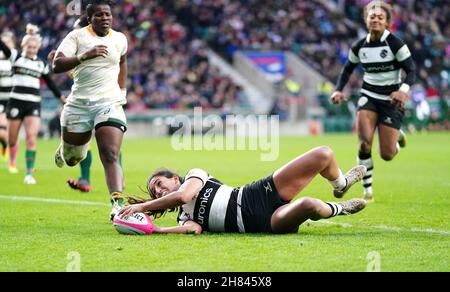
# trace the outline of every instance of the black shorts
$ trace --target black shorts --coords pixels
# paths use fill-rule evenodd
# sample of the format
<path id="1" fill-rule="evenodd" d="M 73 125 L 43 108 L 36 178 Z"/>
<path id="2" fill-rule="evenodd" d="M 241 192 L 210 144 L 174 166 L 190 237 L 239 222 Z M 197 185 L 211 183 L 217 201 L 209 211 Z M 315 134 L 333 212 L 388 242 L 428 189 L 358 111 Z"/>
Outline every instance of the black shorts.
<path id="1" fill-rule="evenodd" d="M 241 207 L 242 217 L 246 233 L 272 233 L 271 222 L 271 218 L 273 214 L 279 207 L 291 202 L 288 201 L 283 201 L 280 197 L 273 180 L 273 175 L 270 176 L 243 186 Z"/>
<path id="2" fill-rule="evenodd" d="M 6 113 L 7 105 L 8 104 L 8 100 L 0 100 L 0 114 L 2 114 Z"/>
<path id="3" fill-rule="evenodd" d="M 403 120 L 404 113 L 396 108 L 396 106 L 389 101 L 381 100 L 365 96 L 361 96 L 358 102 L 358 110 L 367 110 L 376 112 L 378 115 L 378 119 L 377 124 L 383 124 L 391 128 L 400 129 L 402 124 Z"/>
<path id="4" fill-rule="evenodd" d="M 33 116 L 40 117 L 41 111 L 41 106 L 40 102 L 33 102 L 25 101 L 14 99 L 10 99 L 8 103 L 7 110 L 7 118 L 13 120 L 22 120 L 26 117 L 29 116 Z"/>

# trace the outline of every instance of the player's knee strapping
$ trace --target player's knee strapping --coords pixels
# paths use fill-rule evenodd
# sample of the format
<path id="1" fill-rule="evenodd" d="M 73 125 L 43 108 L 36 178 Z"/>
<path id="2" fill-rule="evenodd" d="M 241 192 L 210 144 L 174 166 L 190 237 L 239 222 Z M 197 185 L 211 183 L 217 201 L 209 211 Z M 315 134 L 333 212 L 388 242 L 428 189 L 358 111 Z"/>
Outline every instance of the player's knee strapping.
<path id="1" fill-rule="evenodd" d="M 89 150 L 89 144 L 82 145 L 78 146 L 74 145 L 64 142 L 64 147 L 63 151 L 64 155 L 64 159 L 66 162 L 68 166 L 74 166 L 86 158 L 88 150 Z"/>

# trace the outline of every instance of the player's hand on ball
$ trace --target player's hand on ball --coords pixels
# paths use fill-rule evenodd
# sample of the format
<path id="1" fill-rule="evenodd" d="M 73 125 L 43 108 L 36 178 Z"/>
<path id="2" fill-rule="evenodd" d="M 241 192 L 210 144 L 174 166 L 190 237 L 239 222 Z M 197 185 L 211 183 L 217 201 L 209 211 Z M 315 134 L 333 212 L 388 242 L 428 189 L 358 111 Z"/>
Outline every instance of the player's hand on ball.
<path id="1" fill-rule="evenodd" d="M 345 100 L 346 100 L 345 95 L 340 91 L 335 91 L 331 96 L 331 102 L 334 104 L 339 104 Z"/>
<path id="2" fill-rule="evenodd" d="M 134 205 L 124 206 L 124 207 L 120 209 L 117 215 L 121 218 L 124 218 L 125 216 L 129 216 L 136 213 L 140 213 L 144 212 L 144 208 L 143 208 L 142 204 L 136 204 Z"/>
<path id="3" fill-rule="evenodd" d="M 397 108 L 398 109 L 404 109 L 405 102 L 407 101 L 409 97 L 407 93 L 404 92 L 399 90 L 399 91 L 392 92 L 390 96 L 391 98 L 391 103 L 394 104 Z"/>
<path id="4" fill-rule="evenodd" d="M 108 54 L 108 51 L 106 46 L 102 45 L 99 45 L 95 46 L 91 49 L 83 54 L 82 57 L 83 61 L 85 60 L 89 60 L 100 56 L 105 58 Z"/>

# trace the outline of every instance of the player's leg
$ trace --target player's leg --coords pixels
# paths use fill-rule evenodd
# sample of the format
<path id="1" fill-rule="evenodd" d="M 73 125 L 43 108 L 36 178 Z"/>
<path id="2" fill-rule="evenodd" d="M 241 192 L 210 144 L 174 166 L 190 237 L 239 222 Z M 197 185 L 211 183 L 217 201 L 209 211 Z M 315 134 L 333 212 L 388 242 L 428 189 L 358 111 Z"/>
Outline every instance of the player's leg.
<path id="1" fill-rule="evenodd" d="M 387 126 L 381 123 L 378 127 L 380 153 L 380 155 L 383 160 L 388 161 L 392 160 L 395 157 L 399 150 L 398 142 L 400 134 L 399 130 L 392 127 Z"/>
<path id="2" fill-rule="evenodd" d="M 319 174 L 325 178 L 330 182 L 334 189 L 346 192 L 355 182 L 361 179 L 365 172 L 365 167 L 362 166 L 354 168 L 344 176 L 338 166 L 331 149 L 326 146 L 321 146 L 313 149 L 294 159 L 276 171 L 273 176 L 274 183 L 281 199 L 285 201 L 290 201 L 308 185 L 314 177 Z"/>
<path id="3" fill-rule="evenodd" d="M 367 200 L 371 200 L 373 192 L 372 189 L 372 174 L 373 172 L 372 147 L 375 130 L 377 126 L 378 120 L 378 115 L 375 111 L 360 109 L 357 114 L 357 123 L 359 143 L 359 151 L 357 161 L 359 165 L 363 165 L 367 168 L 367 172 L 362 181 L 364 189 L 364 195 Z"/>
<path id="4" fill-rule="evenodd" d="M 22 120 L 20 119 L 9 119 L 8 122 L 8 132 L 9 154 L 9 172 L 12 173 L 18 173 L 18 170 L 16 166 L 16 161 L 17 153 L 19 149 L 18 137 L 20 129 L 22 124 Z"/>
<path id="5" fill-rule="evenodd" d="M 61 142 L 55 154 L 55 164 L 61 168 L 66 164 L 71 167 L 75 166 L 81 161 L 85 159 L 88 151 L 93 129 L 93 118 L 90 107 L 76 101 L 66 103 L 61 113 L 60 121 L 62 134 L 61 137 Z"/>
<path id="6" fill-rule="evenodd" d="M 87 192 L 92 191 L 89 183 L 90 179 L 90 166 L 92 162 L 92 153 L 90 149 L 90 141 L 92 137 L 92 132 L 93 124 L 91 120 L 90 108 L 81 104 L 75 104 L 67 103 L 64 107 L 60 115 L 60 126 L 62 137 L 62 141 L 55 155 L 55 161 L 58 166 L 61 167 L 65 164 L 66 159 L 68 166 L 73 166 L 80 162 L 81 174 L 81 179 L 68 179 L 67 182 L 71 188 Z M 77 123 L 71 122 L 74 118 L 71 117 L 76 117 Z"/>
<path id="7" fill-rule="evenodd" d="M 380 123 L 378 127 L 379 140 L 380 154 L 382 159 L 386 161 L 392 160 L 400 150 L 400 144 L 401 142 L 404 148 L 406 141 L 405 134 L 400 131 L 403 119 L 403 113 L 395 107 L 395 106 L 388 102 L 383 102 L 380 107 Z"/>
<path id="8" fill-rule="evenodd" d="M 73 189 L 82 191 L 83 192 L 89 192 L 92 190 L 90 178 L 90 172 L 92 164 L 92 150 L 89 149 L 87 153 L 86 158 L 80 162 L 80 177 L 77 179 L 68 179 L 67 182 L 69 186 Z M 119 164 L 121 168 L 122 166 L 122 152 L 120 152 L 119 155 Z M 122 183 L 124 190 L 125 188 L 125 181 L 124 178 Z"/>
<path id="9" fill-rule="evenodd" d="M 6 162 L 7 160 L 8 139 L 8 138 L 6 114 L 4 112 L 4 105 L 0 103 L 0 142 L 1 148 L 0 153 L 2 160 Z"/>
<path id="10" fill-rule="evenodd" d="M 37 145 L 37 139 L 40 127 L 40 116 L 26 116 L 24 119 L 24 125 L 26 136 L 26 176 L 24 180 L 25 184 L 36 184 L 36 180 L 33 176 L 35 165 Z"/>
<path id="11" fill-rule="evenodd" d="M 365 200 L 361 199 L 353 199 L 348 201 L 336 203 L 330 202 L 326 203 L 318 199 L 305 197 L 280 207 L 274 212 L 271 218 L 271 225 L 273 233 L 290 233 L 298 231 L 298 227 L 308 219 L 315 220 L 330 218 L 340 215 L 350 215 L 361 211 L 365 206 Z"/>
<path id="12" fill-rule="evenodd" d="M 122 150 L 119 154 L 119 164 L 122 169 L 123 169 L 123 159 Z M 125 182 L 125 178 L 123 175 L 122 179 L 123 178 L 122 184 L 125 191 L 126 186 Z"/>
<path id="13" fill-rule="evenodd" d="M 100 158 L 104 168 L 106 179 L 107 186 L 110 193 L 123 193 L 123 178 L 122 169 L 119 163 L 119 155 L 122 143 L 123 137 L 123 132 L 120 128 L 112 126 L 101 126 L 96 129 L 95 135 L 99 151 Z"/>
<path id="14" fill-rule="evenodd" d="M 59 168 L 63 167 L 64 163 L 71 167 L 77 165 L 78 163 L 86 158 L 89 147 L 89 145 L 92 135 L 92 131 L 81 133 L 74 133 L 68 132 L 63 129 L 62 136 L 62 140 L 55 154 L 55 163 Z"/>
<path id="15" fill-rule="evenodd" d="M 112 209 L 109 215 L 110 220 L 112 220 L 119 210 L 124 206 L 128 204 L 128 199 L 123 194 L 124 188 L 123 181 L 124 183 L 122 168 L 119 162 L 119 156 L 125 127 L 107 126 L 103 126 L 101 127 L 96 127 L 96 132 L 95 134 L 99 151 L 100 158 L 103 165 L 108 189 L 111 196 Z"/>
<path id="16" fill-rule="evenodd" d="M 80 162 L 80 169 L 81 175 L 79 179 L 68 179 L 67 182 L 69 186 L 73 189 L 79 190 L 83 192 L 89 192 L 91 191 L 90 180 L 90 170 L 92 163 L 92 151 L 90 148 L 87 152 L 86 158 Z"/>
<path id="17" fill-rule="evenodd" d="M 126 116 L 121 104 L 114 102 L 107 102 L 94 105 L 92 111 L 94 118 L 95 135 L 100 157 L 104 170 L 108 189 L 111 196 L 112 210 L 110 214 L 111 221 L 120 208 L 128 204 L 127 197 L 123 195 L 124 187 L 124 182 L 122 170 L 120 163 L 120 153 L 124 134 L 127 128 L 126 123 Z"/>

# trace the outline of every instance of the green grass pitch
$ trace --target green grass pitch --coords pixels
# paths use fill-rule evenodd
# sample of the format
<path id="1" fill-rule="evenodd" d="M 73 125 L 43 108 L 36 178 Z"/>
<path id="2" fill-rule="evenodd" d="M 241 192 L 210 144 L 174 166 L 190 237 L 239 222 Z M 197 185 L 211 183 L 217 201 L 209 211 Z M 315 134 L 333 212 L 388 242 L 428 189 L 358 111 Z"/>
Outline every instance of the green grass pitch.
<path id="1" fill-rule="evenodd" d="M 23 184 L 24 158 L 24 143 L 20 149 L 18 163 L 22 173 L 15 175 L 9 174 L 4 163 L 0 163 L 0 271 L 65 271 L 72 266 L 72 251 L 80 255 L 80 271 L 365 271 L 375 267 L 382 271 L 450 271 L 450 133 L 408 135 L 408 146 L 391 162 L 382 161 L 377 153 L 378 141 L 374 145 L 374 190 L 376 201 L 359 214 L 330 219 L 325 222 L 304 223 L 298 234 L 282 235 L 221 234 L 128 236 L 119 235 L 108 220 L 109 200 L 99 159 L 95 148 L 92 173 L 93 193 L 85 194 L 70 190 L 65 182 L 68 177 L 78 178 L 80 168 L 57 169 L 53 162 L 53 153 L 58 144 L 57 140 L 39 141 L 36 173 L 37 185 L 28 187 Z M 139 188 L 144 186 L 148 174 L 162 165 L 184 173 L 194 167 L 204 168 L 226 184 L 237 186 L 265 176 L 296 156 L 316 146 L 329 144 L 344 172 L 356 163 L 357 137 L 349 134 L 312 137 L 281 137 L 279 158 L 272 162 L 261 162 L 259 151 L 174 151 L 170 146 L 170 138 L 156 139 L 125 140 L 123 148 L 126 191 L 133 194 L 142 194 Z M 333 201 L 331 188 L 326 181 L 318 177 L 300 195 Z M 176 214 L 172 213 L 155 222 L 163 227 L 176 224 Z M 362 186 L 358 184 L 347 193 L 346 198 L 362 196 Z M 96 205 L 72 204 L 68 202 L 43 201 L 38 199 L 52 199 L 100 203 Z M 34 198 L 30 200 L 12 200 L 12 196 Z"/>

